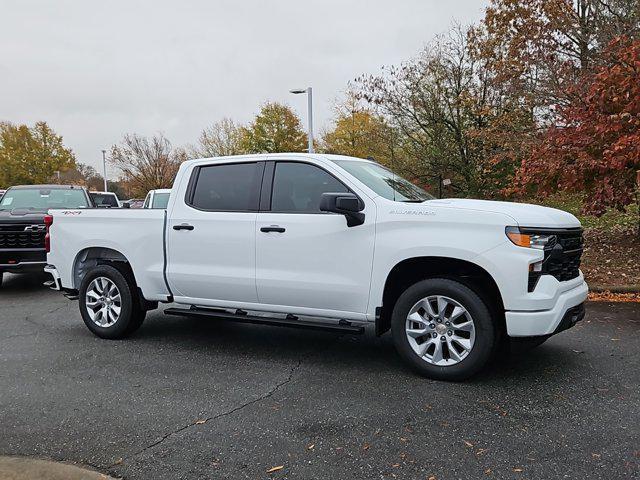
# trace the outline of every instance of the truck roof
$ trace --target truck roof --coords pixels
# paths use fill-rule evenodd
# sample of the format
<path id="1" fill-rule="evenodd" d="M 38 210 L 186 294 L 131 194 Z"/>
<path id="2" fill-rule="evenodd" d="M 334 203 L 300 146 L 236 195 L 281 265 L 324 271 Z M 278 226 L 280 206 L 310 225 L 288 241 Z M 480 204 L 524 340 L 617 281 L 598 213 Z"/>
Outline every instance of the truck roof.
<path id="1" fill-rule="evenodd" d="M 207 160 L 230 160 L 240 162 L 258 161 L 272 159 L 275 157 L 282 160 L 292 159 L 299 159 L 303 157 L 322 159 L 333 161 L 345 160 L 367 162 L 375 162 L 375 159 L 365 159 L 343 155 L 316 153 L 298 153 L 290 152 L 288 153 L 276 153 L 254 154 L 232 156 L 208 157 L 193 159 L 183 162 L 184 164 L 197 163 Z"/>

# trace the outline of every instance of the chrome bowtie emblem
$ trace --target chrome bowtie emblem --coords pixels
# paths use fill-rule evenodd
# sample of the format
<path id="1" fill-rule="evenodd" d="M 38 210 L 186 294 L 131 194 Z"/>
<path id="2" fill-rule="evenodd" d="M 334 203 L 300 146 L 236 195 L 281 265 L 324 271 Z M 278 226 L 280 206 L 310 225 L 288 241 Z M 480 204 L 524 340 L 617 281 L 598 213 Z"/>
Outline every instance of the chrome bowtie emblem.
<path id="1" fill-rule="evenodd" d="M 41 232 L 46 230 L 46 226 L 42 225 L 31 225 L 24 228 L 24 231 L 33 232 Z"/>

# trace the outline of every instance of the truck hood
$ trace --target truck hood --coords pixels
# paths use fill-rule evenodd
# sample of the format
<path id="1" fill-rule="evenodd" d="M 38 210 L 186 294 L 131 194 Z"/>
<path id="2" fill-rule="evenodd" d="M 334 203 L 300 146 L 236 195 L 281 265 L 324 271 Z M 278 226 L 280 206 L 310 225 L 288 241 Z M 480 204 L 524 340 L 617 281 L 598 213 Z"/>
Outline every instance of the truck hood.
<path id="1" fill-rule="evenodd" d="M 499 213 L 507 215 L 513 219 L 518 226 L 527 227 L 558 228 L 570 228 L 580 227 L 580 222 L 575 216 L 567 212 L 557 209 L 532 204 L 496 201 L 465 199 L 444 199 L 440 200 L 429 200 L 422 205 L 437 206 L 441 206 L 453 208 L 460 208 L 484 212 Z"/>
<path id="2" fill-rule="evenodd" d="M 44 223 L 44 218 L 47 213 L 47 209 L 20 209 L 16 208 L 11 210 L 0 210 L 0 224 L 23 223 Z"/>

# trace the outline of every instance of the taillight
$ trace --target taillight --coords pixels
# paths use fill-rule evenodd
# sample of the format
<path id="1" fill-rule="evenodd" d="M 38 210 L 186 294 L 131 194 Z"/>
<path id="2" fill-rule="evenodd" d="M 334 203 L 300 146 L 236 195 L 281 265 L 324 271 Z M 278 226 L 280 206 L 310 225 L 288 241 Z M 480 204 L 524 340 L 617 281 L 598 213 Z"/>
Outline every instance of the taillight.
<path id="1" fill-rule="evenodd" d="M 44 223 L 46 227 L 45 242 L 45 249 L 48 254 L 50 251 L 50 226 L 52 225 L 53 221 L 53 216 L 51 215 L 45 215 L 44 219 Z"/>

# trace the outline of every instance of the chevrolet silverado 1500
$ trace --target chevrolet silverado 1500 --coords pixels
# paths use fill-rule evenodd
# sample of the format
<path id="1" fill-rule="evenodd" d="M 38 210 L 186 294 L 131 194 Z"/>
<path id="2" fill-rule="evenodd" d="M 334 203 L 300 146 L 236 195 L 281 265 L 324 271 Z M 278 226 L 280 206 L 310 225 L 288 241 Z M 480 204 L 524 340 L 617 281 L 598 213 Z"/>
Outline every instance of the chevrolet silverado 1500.
<path id="1" fill-rule="evenodd" d="M 98 210 L 65 209 L 52 211 L 49 221 L 50 250 L 46 269 L 53 277 L 53 287 L 78 297 L 81 315 L 89 330 L 103 338 L 122 338 L 140 327 L 147 311 L 164 302 L 174 302 L 164 313 L 360 334 L 369 323 L 379 335 L 391 329 L 398 353 L 413 369 L 434 379 L 463 380 L 481 369 L 496 349 L 510 339 L 526 339 L 538 344 L 583 318 L 587 287 L 579 268 L 583 236 L 579 221 L 570 213 L 534 205 L 462 199 L 439 200 L 373 161 L 322 154 L 270 154 L 186 161 L 180 166 L 166 209 Z"/>

